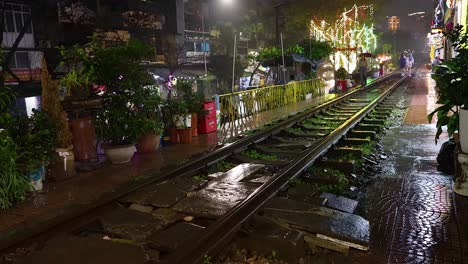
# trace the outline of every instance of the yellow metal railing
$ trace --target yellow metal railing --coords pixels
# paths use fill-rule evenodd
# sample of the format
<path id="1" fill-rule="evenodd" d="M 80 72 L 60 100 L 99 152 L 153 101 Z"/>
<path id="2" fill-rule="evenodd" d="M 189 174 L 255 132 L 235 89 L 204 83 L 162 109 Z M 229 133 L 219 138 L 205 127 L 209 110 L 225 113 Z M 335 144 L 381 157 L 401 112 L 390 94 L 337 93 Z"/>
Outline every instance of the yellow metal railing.
<path id="1" fill-rule="evenodd" d="M 232 128 L 237 128 L 243 124 L 243 120 L 248 117 L 251 117 L 258 113 L 278 108 L 301 101 L 305 100 L 309 94 L 313 97 L 319 97 L 325 95 L 324 82 L 320 79 L 313 79 L 304 81 L 288 83 L 289 84 L 264 87 L 251 90 L 241 91 L 233 93 L 221 95 L 219 96 L 220 112 L 220 125 L 222 129 L 228 126 Z"/>

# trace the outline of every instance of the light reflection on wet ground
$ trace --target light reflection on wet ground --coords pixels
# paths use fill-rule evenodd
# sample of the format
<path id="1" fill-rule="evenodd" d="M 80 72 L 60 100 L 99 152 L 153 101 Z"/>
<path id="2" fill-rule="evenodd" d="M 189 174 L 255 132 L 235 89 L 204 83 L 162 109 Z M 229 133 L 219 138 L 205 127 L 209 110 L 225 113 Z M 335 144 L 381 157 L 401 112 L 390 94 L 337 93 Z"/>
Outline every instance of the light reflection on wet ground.
<path id="1" fill-rule="evenodd" d="M 369 254 L 355 253 L 353 258 L 363 263 L 468 263 L 468 228 L 464 228 L 468 207 L 468 199 L 454 194 L 452 177 L 438 171 L 436 159 L 440 146 L 433 143 L 436 130 L 434 125 L 419 125 L 427 122 L 426 116 L 435 106 L 436 95 L 433 82 L 428 71 L 423 71 L 408 84 L 408 94 L 413 95 L 404 126 L 388 130 L 383 142 L 385 153 L 389 154 L 389 159 L 383 161 L 383 168 L 380 177 L 374 185 L 370 187 L 366 199 L 370 206 L 367 217 L 371 226 L 371 242 Z M 444 142 L 448 139 L 444 134 L 440 142 Z"/>

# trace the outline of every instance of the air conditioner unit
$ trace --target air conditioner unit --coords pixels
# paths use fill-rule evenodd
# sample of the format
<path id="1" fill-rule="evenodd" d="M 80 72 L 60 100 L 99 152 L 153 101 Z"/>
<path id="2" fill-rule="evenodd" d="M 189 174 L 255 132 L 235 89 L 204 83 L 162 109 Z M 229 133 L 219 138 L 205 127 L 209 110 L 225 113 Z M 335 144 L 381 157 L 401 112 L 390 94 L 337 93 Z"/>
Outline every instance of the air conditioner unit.
<path id="1" fill-rule="evenodd" d="M 52 46 L 50 41 L 48 40 L 40 40 L 38 41 L 39 43 L 39 48 L 51 48 Z"/>

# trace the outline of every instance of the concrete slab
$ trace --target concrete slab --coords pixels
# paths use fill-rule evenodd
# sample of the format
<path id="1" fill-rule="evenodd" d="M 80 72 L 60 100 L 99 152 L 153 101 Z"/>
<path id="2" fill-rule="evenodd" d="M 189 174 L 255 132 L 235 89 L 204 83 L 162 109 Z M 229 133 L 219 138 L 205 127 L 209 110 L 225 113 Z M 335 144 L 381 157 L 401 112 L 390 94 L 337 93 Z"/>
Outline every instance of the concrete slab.
<path id="1" fill-rule="evenodd" d="M 259 185 L 250 183 L 238 182 L 229 183 L 225 182 L 212 182 L 205 188 L 197 192 L 193 195 L 176 204 L 173 208 L 175 211 L 203 218 L 217 218 L 223 215 L 238 203 L 244 199 L 259 187 Z"/>
<path id="2" fill-rule="evenodd" d="M 235 167 L 224 173 L 215 179 L 216 181 L 231 182 L 238 182 L 251 175 L 263 168 L 265 167 L 265 165 L 259 164 L 244 163 L 239 165 Z"/>
<path id="3" fill-rule="evenodd" d="M 258 255 L 265 256 L 270 256 L 275 253 L 275 257 L 289 263 L 299 263 L 300 259 L 304 257 L 306 252 L 305 250 L 304 233 L 300 231 L 283 227 L 272 221 L 272 220 L 265 217 L 255 216 L 251 223 L 253 232 L 252 232 L 245 236 L 240 237 L 236 242 L 237 248 L 247 249 L 252 252 L 256 252 Z"/>
<path id="4" fill-rule="evenodd" d="M 160 207 L 167 208 L 171 206 L 177 202 L 183 199 L 186 195 L 186 191 L 182 189 L 180 185 L 174 182 L 165 182 L 165 183 L 153 185 L 146 187 L 120 199 L 120 202 L 129 203 L 134 203 L 142 205 L 150 205 L 156 207 Z"/>
<path id="5" fill-rule="evenodd" d="M 271 217 L 277 221 L 286 224 L 292 228 L 316 234 L 321 238 L 333 241 L 340 244 L 362 250 L 368 250 L 369 246 L 369 222 L 363 218 L 359 216 L 323 207 L 312 207 L 303 203 L 296 202 L 296 204 L 290 202 L 287 207 L 282 204 L 279 206 L 269 206 L 264 209 L 265 216 Z"/>
<path id="6" fill-rule="evenodd" d="M 122 238 L 129 239 L 138 242 L 142 242 L 152 233 L 164 227 L 159 222 L 155 221 L 151 214 L 147 213 L 143 213 L 125 208 L 117 208 L 100 216 L 99 219 L 103 227 L 104 231 Z"/>
<path id="7" fill-rule="evenodd" d="M 305 202 L 311 204 L 315 204 L 319 206 L 324 205 L 326 199 L 319 198 L 318 196 L 320 192 L 318 186 L 314 184 L 297 184 L 293 187 L 289 187 L 287 195 L 288 199 L 290 199 L 301 202 Z"/>
<path id="8" fill-rule="evenodd" d="M 329 240 L 323 239 L 320 238 L 315 235 L 305 235 L 304 238 L 305 241 L 309 246 L 314 254 L 316 250 L 316 247 L 320 247 L 339 252 L 346 255 L 349 253 L 349 247 Z"/>
<path id="9" fill-rule="evenodd" d="M 249 177 L 244 179 L 243 181 L 257 184 L 261 184 L 265 183 L 270 180 L 273 176 L 271 175 L 254 175 L 253 177 Z"/>
<path id="10" fill-rule="evenodd" d="M 167 229 L 159 231 L 148 238 L 148 246 L 151 248 L 156 249 L 164 253 L 167 252 L 171 252 L 177 249 L 180 245 L 198 235 L 204 230 L 204 227 L 199 226 L 191 223 L 182 222 L 171 226 Z"/>
<path id="11" fill-rule="evenodd" d="M 140 246 L 126 243 L 115 242 L 108 240 L 94 238 L 72 237 L 61 237 L 48 241 L 41 251 L 33 253 L 18 263 L 25 264 L 65 264 L 101 263 L 124 264 L 141 264 L 146 263 L 145 255 L 143 250 Z"/>
<path id="12" fill-rule="evenodd" d="M 178 221 L 182 220 L 187 215 L 179 213 L 167 208 L 160 208 L 158 209 L 157 209 L 152 212 L 152 216 L 160 225 L 165 227 Z"/>
<path id="13" fill-rule="evenodd" d="M 322 193 L 319 197 L 326 199 L 325 206 L 334 209 L 344 212 L 349 213 L 354 213 L 358 205 L 358 201 L 341 196 L 338 196 L 334 194 L 328 193 Z"/>

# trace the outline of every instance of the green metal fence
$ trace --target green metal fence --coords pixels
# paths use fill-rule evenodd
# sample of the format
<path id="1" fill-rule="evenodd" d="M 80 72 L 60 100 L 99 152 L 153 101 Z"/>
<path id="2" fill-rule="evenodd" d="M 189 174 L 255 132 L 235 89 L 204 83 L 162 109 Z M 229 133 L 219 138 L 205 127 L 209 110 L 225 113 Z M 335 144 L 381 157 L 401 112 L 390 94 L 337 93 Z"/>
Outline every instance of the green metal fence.
<path id="1" fill-rule="evenodd" d="M 305 100 L 308 95 L 312 97 L 319 97 L 325 95 L 325 83 L 320 79 L 313 79 L 304 81 L 294 82 L 282 85 L 271 86 L 221 95 L 219 97 L 219 102 L 220 112 L 219 119 L 221 130 L 243 130 L 247 120 L 262 112 L 274 109 Z"/>

